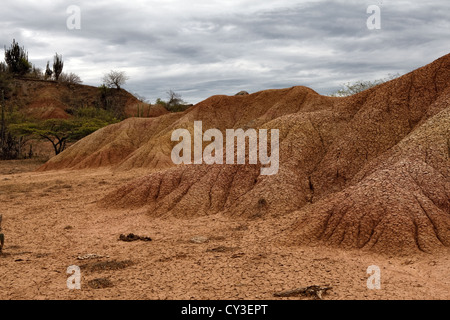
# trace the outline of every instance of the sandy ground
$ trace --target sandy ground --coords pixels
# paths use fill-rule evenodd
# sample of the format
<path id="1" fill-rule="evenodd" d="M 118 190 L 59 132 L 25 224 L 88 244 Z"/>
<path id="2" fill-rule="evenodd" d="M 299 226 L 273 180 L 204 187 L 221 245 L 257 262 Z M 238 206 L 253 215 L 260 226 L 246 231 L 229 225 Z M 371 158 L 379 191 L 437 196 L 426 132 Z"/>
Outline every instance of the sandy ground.
<path id="1" fill-rule="evenodd" d="M 218 215 L 192 219 L 156 218 L 149 217 L 145 210 L 106 210 L 98 206 L 96 202 L 115 188 L 130 180 L 139 176 L 139 172 L 112 172 L 108 170 L 35 173 L 31 171 L 41 164 L 37 161 L 0 161 L 0 212 L 3 216 L 3 231 L 5 235 L 5 246 L 0 259 L 0 299 L 220 299 L 304 299 L 303 297 L 285 298 L 273 298 L 276 292 L 314 285 L 329 285 L 333 288 L 323 298 L 332 300 L 347 299 L 450 299 L 450 250 L 435 254 L 421 254 L 405 257 L 388 257 L 357 251 L 346 251 L 322 247 L 285 247 L 276 240 L 294 221 L 295 217 L 248 220 L 237 220 Z M 81 266 L 81 290 L 68 290 L 66 269 L 72 265 Z M 370 290 L 367 286 L 367 267 L 377 265 L 381 271 L 381 290 Z M 119 235 L 129 233 L 151 237 L 153 241 L 119 242 Z M 81 260 L 77 257 L 94 254 L 102 257 Z M 99 289 L 99 283 L 107 286 Z"/>

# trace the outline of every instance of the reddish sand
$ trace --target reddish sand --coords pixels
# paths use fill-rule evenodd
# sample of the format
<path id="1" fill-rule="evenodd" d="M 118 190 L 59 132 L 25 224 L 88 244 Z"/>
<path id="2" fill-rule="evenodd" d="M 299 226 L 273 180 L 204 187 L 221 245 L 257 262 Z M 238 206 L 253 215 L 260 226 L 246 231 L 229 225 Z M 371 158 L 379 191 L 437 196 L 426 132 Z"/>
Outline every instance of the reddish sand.
<path id="1" fill-rule="evenodd" d="M 0 164 L 0 199 L 3 206 L 3 228 L 6 239 L 4 253 L 0 258 L 0 299 L 303 299 L 299 298 L 274 298 L 273 293 L 305 286 L 330 284 L 333 288 L 323 299 L 450 299 L 450 280 L 448 276 L 450 261 L 448 251 L 432 254 L 418 253 L 405 257 L 380 255 L 357 250 L 329 249 L 325 247 L 295 246 L 280 245 L 275 236 L 284 234 L 293 220 L 293 215 L 252 219 L 235 217 L 231 218 L 218 214 L 204 217 L 176 218 L 171 217 L 155 218 L 142 209 L 104 209 L 98 206 L 97 201 L 115 188 L 143 173 L 134 171 L 112 173 L 108 170 L 58 171 L 39 173 L 22 172 L 37 164 L 12 161 Z M 67 278 L 66 269 L 72 265 L 82 266 L 81 290 L 69 290 L 66 285 Z M 367 289 L 367 267 L 377 265 L 381 270 L 381 290 Z M 152 237 L 153 241 L 121 242 L 118 235 L 129 233 Z M 104 277 L 111 281 L 112 287 L 94 290 L 88 282 Z M 114 263 L 132 260 L 133 264 L 121 269 L 107 267 Z M 79 261 L 76 257 L 94 253 L 104 258 Z M 194 237 L 208 237 L 206 243 L 191 243 Z M 94 267 L 104 261 L 104 270 Z M 9 174 L 11 168 L 15 168 L 15 173 Z"/>

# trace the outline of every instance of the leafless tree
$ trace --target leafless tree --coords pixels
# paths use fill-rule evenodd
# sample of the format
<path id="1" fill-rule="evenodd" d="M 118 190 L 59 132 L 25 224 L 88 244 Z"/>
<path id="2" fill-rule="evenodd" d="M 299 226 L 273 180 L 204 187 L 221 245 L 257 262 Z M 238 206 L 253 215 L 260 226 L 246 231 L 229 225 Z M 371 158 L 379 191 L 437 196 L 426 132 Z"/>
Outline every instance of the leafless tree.
<path id="1" fill-rule="evenodd" d="M 72 73 L 65 74 L 67 73 L 62 73 L 59 77 L 59 81 L 64 83 L 75 84 L 82 84 L 82 81 L 80 77 L 76 74 L 71 72 Z"/>
<path id="2" fill-rule="evenodd" d="M 119 90 L 120 89 L 122 85 L 124 85 L 129 78 L 124 71 L 119 71 L 111 70 L 110 72 L 104 75 L 103 79 L 103 83 L 108 87 L 114 87 Z"/>
<path id="3" fill-rule="evenodd" d="M 185 103 L 182 99 L 181 94 L 179 94 L 173 91 L 174 90 L 169 90 L 167 93 L 169 99 L 167 103 L 170 106 L 175 106 L 180 105 Z"/>

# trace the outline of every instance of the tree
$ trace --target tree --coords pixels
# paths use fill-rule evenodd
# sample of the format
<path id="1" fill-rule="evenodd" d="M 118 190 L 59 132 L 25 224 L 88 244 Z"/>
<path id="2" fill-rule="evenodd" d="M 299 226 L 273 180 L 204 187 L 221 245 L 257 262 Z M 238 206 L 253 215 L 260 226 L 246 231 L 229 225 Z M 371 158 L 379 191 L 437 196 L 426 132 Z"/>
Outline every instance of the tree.
<path id="1" fill-rule="evenodd" d="M 165 102 L 158 98 L 157 102 L 156 103 L 164 106 L 168 111 L 173 112 L 180 112 L 184 111 L 193 105 L 191 105 L 187 104 L 182 98 L 180 94 L 177 93 L 170 89 L 167 93 L 168 97 L 168 101 L 166 102 Z"/>
<path id="2" fill-rule="evenodd" d="M 169 90 L 167 93 L 169 99 L 167 103 L 169 107 L 176 106 L 181 104 L 185 104 L 181 97 L 181 94 L 176 93 L 172 90 Z"/>
<path id="3" fill-rule="evenodd" d="M 53 68 L 53 73 L 56 81 L 60 80 L 59 79 L 60 74 L 61 74 L 63 69 L 64 63 L 62 59 L 62 55 L 58 55 L 57 52 L 54 57 Z"/>
<path id="4" fill-rule="evenodd" d="M 103 80 L 104 85 L 110 88 L 114 87 L 119 90 L 120 90 L 122 85 L 124 85 L 129 78 L 124 71 L 117 71 L 111 70 L 109 73 L 105 74 L 102 80 Z"/>
<path id="5" fill-rule="evenodd" d="M 67 73 L 61 73 L 61 75 L 59 77 L 59 81 L 64 83 L 73 84 L 82 84 L 82 81 L 80 77 L 76 74 L 71 72 L 72 73 L 65 74 Z"/>
<path id="6" fill-rule="evenodd" d="M 22 76 L 28 73 L 32 67 L 28 59 L 28 54 L 25 50 L 24 47 L 20 47 L 18 43 L 14 39 L 12 44 L 9 49 L 5 48 L 5 61 L 8 66 L 8 69 L 12 74 Z"/>
<path id="7" fill-rule="evenodd" d="M 99 95 L 98 106 L 103 109 L 112 112 L 116 118 L 121 119 L 125 116 L 125 106 L 124 102 L 121 98 L 120 91 L 112 89 L 104 84 L 99 87 Z"/>
<path id="8" fill-rule="evenodd" d="M 44 77 L 45 79 L 46 80 L 51 79 L 52 75 L 53 75 L 53 71 L 50 69 L 49 65 L 49 61 L 47 61 L 47 63 Z"/>
<path id="9" fill-rule="evenodd" d="M 27 136 L 33 136 L 45 139 L 52 143 L 56 155 L 65 150 L 67 141 L 68 142 L 76 141 L 109 124 L 101 119 L 51 119 L 39 122 L 30 122 L 15 124 L 10 126 L 10 130 L 16 135 Z"/>

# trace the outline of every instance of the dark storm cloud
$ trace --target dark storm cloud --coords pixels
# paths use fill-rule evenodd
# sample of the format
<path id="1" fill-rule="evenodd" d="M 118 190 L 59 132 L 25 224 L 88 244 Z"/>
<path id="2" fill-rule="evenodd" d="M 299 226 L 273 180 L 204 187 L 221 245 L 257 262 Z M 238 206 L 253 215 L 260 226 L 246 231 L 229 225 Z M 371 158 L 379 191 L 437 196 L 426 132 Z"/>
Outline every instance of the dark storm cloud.
<path id="1" fill-rule="evenodd" d="M 430 62 L 449 52 L 447 42 L 450 37 L 450 26 L 446 15 L 450 10 L 450 3 L 446 0 L 427 2 L 403 1 L 289 1 L 266 2 L 249 0 L 233 1 L 175 1 L 21 1 L 3 1 L 0 16 L 0 42 L 7 45 L 15 38 L 28 49 L 32 62 L 43 68 L 54 52 L 63 53 L 66 71 L 78 73 L 87 84 L 99 85 L 103 74 L 112 69 L 124 70 L 131 76 L 126 88 L 154 101 L 158 97 L 165 98 L 165 92 L 171 89 L 181 93 L 186 101 L 197 102 L 215 94 L 233 94 L 241 90 L 253 91 L 303 85 L 327 95 L 345 81 L 372 80 L 396 73 L 405 73 Z M 366 10 L 369 5 L 378 5 L 381 9 L 381 30 L 368 30 L 366 26 L 367 15 Z M 78 5 L 81 10 L 81 30 L 66 29 L 67 9 L 68 5 Z"/>

